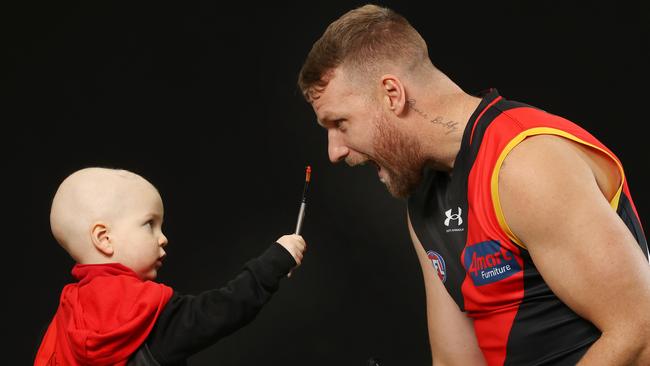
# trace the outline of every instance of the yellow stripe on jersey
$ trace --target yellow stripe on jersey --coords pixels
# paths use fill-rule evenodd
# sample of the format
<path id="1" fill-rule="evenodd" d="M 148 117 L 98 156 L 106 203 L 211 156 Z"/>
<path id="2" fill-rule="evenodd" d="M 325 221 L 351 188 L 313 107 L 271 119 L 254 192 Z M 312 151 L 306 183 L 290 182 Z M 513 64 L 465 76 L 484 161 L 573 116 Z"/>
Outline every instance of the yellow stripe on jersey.
<path id="1" fill-rule="evenodd" d="M 595 145 L 581 139 L 576 136 L 559 129 L 544 127 L 539 127 L 526 130 L 520 133 L 508 143 L 501 153 L 494 167 L 491 178 L 491 193 L 494 208 L 500 227 L 513 242 L 526 250 L 525 245 L 511 230 L 507 224 L 501 208 L 498 190 L 498 182 L 499 172 L 504 160 L 510 151 L 522 141 L 526 138 L 531 136 L 544 134 L 557 135 L 569 139 L 598 150 L 610 157 L 618 166 L 621 176 L 621 180 L 617 192 L 610 201 L 610 205 L 615 211 L 618 207 L 619 201 L 625 179 L 623 168 L 618 160 L 609 152 Z"/>

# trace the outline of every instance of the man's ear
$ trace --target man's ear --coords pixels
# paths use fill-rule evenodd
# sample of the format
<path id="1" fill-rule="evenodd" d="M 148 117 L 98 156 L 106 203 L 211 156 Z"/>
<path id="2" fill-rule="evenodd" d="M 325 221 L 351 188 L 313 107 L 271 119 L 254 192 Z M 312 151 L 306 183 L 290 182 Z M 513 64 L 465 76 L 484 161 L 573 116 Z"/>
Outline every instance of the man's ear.
<path id="1" fill-rule="evenodd" d="M 404 86 L 401 81 L 397 76 L 390 74 L 386 74 L 381 77 L 382 96 L 387 108 L 397 115 L 401 115 L 405 111 L 406 101 Z"/>
<path id="2" fill-rule="evenodd" d="M 108 226 L 103 222 L 94 222 L 91 228 L 91 239 L 95 248 L 105 255 L 108 256 L 113 256 L 114 251 L 108 232 Z"/>

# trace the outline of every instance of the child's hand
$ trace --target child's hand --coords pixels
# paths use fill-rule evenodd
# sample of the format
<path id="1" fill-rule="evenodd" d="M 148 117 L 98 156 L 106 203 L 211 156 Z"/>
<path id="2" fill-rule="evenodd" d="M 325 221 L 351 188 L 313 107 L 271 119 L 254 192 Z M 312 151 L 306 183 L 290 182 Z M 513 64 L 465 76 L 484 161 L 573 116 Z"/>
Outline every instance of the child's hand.
<path id="1" fill-rule="evenodd" d="M 296 267 L 300 266 L 303 258 L 304 253 L 306 249 L 306 243 L 302 237 L 302 236 L 295 234 L 285 235 L 280 238 L 276 241 L 285 248 L 293 257 L 296 262 Z"/>

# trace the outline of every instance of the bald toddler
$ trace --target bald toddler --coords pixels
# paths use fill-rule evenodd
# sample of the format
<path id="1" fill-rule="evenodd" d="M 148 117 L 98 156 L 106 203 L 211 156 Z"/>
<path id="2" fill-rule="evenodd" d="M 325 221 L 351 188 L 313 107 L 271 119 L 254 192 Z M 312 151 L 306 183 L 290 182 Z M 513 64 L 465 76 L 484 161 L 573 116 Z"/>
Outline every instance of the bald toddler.
<path id="1" fill-rule="evenodd" d="M 258 257 L 247 262 L 242 271 L 224 287 L 207 291 L 195 296 L 181 294 L 155 280 L 166 255 L 165 248 L 168 242 L 162 230 L 164 210 L 162 200 L 156 188 L 144 178 L 130 171 L 92 167 L 74 172 L 61 183 L 53 199 L 50 216 L 51 229 L 55 238 L 76 262 L 71 274 L 77 281 L 63 287 L 58 308 L 44 336 L 36 356 L 34 365 L 185 365 L 189 356 L 207 347 L 250 322 L 278 288 L 280 280 L 301 263 L 306 244 L 300 235 L 283 235 Z"/>

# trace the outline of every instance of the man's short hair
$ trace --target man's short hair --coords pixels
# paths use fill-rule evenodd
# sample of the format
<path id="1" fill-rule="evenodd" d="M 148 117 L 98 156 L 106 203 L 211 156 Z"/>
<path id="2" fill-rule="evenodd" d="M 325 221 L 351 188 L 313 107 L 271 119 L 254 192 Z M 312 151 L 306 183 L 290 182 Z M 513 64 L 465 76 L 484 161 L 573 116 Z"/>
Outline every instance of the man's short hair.
<path id="1" fill-rule="evenodd" d="M 373 5 L 365 5 L 348 12 L 329 25 L 324 33 L 314 44 L 307 57 L 299 74 L 298 85 L 305 98 L 310 102 L 313 98 L 313 91 L 327 85 L 326 73 L 342 65 L 358 72 L 362 75 L 373 75 L 378 65 L 388 62 L 412 69 L 429 60 L 426 42 L 404 17 L 390 9 Z"/>

